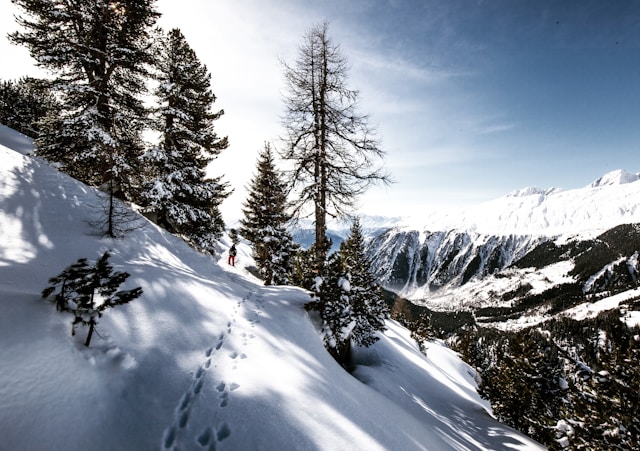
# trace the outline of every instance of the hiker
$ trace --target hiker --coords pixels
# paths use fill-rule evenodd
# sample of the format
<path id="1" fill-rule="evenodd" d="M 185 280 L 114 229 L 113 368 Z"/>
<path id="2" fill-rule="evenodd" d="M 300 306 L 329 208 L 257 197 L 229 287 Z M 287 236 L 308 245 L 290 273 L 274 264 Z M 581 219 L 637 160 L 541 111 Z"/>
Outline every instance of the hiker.
<path id="1" fill-rule="evenodd" d="M 228 264 L 232 266 L 235 266 L 235 257 L 237 253 L 237 251 L 235 245 L 236 244 L 232 244 L 231 248 L 229 249 Z"/>

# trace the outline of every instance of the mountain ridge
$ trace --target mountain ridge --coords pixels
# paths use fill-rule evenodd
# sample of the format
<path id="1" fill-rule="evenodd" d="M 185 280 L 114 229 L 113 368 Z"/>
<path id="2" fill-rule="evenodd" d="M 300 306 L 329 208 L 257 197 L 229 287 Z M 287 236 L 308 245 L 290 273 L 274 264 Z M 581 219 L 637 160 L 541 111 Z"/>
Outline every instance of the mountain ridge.
<path id="1" fill-rule="evenodd" d="M 640 210 L 637 196 L 640 191 L 640 175 L 630 173 L 620 169 L 608 172 L 588 185 L 581 188 L 570 189 L 525 187 L 498 198 L 467 207 L 444 211 L 434 211 L 419 217 L 405 217 L 396 225 L 404 229 L 424 230 L 433 232 L 453 230 L 475 232 L 494 235 L 507 235 L 511 234 L 553 236 L 575 234 L 579 233 L 592 236 L 621 223 L 640 222 Z"/>
<path id="2" fill-rule="evenodd" d="M 502 271 L 545 242 L 563 243 L 592 241 L 605 232 L 623 224 L 640 223 L 640 176 L 621 170 L 609 172 L 585 187 L 570 190 L 525 188 L 496 199 L 452 213 L 435 214 L 420 225 L 411 225 L 406 221 L 369 238 L 367 250 L 373 262 L 374 272 L 384 287 L 410 299 L 426 300 L 442 288 L 454 289 L 474 279 L 480 279 Z"/>

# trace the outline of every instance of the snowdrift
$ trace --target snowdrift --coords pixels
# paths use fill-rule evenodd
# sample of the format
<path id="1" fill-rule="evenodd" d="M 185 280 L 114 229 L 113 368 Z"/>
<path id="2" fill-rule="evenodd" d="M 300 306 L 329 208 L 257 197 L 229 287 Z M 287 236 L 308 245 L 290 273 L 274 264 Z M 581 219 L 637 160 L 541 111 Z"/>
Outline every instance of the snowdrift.
<path id="1" fill-rule="evenodd" d="M 223 241 L 216 259 L 196 253 L 180 240 L 144 220 L 142 226 L 119 241 L 99 237 L 89 224 L 101 215 L 100 193 L 23 154 L 30 151 L 30 140 L 0 126 L 0 433 L 0 450 L 48 450 L 252 449 L 401 450 L 424 449 L 535 449 L 541 446 L 491 417 L 489 405 L 476 394 L 476 373 L 440 342 L 432 343 L 424 357 L 406 331 L 393 321 L 376 346 L 356 351 L 353 376 L 336 364 L 322 346 L 314 320 L 303 308 L 309 297 L 303 290 L 289 287 L 264 287 L 245 270 L 251 261 L 247 247 L 241 247 L 236 268 L 226 265 Z M 57 311 L 39 296 L 48 279 L 81 257 L 94 261 L 108 249 L 115 269 L 131 273 L 123 289 L 142 286 L 143 297 L 107 312 L 100 320 L 90 348 L 82 346 L 86 329 L 71 337 L 71 317 Z"/>

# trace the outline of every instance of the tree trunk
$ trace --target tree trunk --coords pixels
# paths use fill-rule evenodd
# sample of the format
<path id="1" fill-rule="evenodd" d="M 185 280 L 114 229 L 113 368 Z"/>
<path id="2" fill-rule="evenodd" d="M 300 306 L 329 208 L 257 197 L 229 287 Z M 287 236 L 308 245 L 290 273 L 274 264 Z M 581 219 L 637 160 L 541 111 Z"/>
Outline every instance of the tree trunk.
<path id="1" fill-rule="evenodd" d="M 107 235 L 111 238 L 115 238 L 114 217 L 114 203 L 113 182 L 112 178 L 109 183 L 109 203 L 108 207 L 107 228 Z"/>
<path id="2" fill-rule="evenodd" d="M 327 91 L 328 65 L 326 51 L 326 37 L 323 32 L 320 51 L 321 55 L 318 71 L 317 90 L 314 112 L 316 116 L 315 122 L 316 126 L 315 136 L 316 142 L 316 165 L 315 172 L 317 188 L 317 194 L 315 210 L 316 224 L 316 251 L 318 270 L 321 275 L 323 273 L 324 265 L 329 250 L 326 236 L 327 194 L 328 181 L 327 180 L 327 141 L 327 126 L 326 122 L 327 118 L 326 101 Z M 312 89 L 316 94 L 316 85 Z"/>
<path id="3" fill-rule="evenodd" d="M 329 352 L 336 361 L 344 368 L 348 368 L 351 357 L 351 341 L 352 340 L 348 339 L 343 342 L 339 343 L 336 348 L 328 348 Z"/>
<path id="4" fill-rule="evenodd" d="M 325 197 L 321 192 L 317 194 L 319 199 L 316 202 L 315 209 L 316 237 L 315 241 L 316 251 L 316 268 L 319 275 L 323 274 L 324 266 L 327 254 L 326 243 L 326 218 L 322 201 Z M 318 191 L 323 191 L 320 187 Z"/>
<path id="5" fill-rule="evenodd" d="M 93 335 L 95 322 L 93 318 L 91 318 L 89 322 L 89 331 L 86 340 L 84 344 L 87 347 L 89 347 L 92 336 Z"/>

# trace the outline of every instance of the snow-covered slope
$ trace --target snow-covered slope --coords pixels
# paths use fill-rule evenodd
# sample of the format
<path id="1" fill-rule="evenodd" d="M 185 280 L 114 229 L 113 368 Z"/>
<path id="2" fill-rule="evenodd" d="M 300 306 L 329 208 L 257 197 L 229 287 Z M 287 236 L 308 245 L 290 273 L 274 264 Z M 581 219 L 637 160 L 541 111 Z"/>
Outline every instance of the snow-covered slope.
<path id="1" fill-rule="evenodd" d="M 534 449 L 540 446 L 490 417 L 488 404 L 477 396 L 474 372 L 439 341 L 430 345 L 427 358 L 420 353 L 406 330 L 393 321 L 376 346 L 356 352 L 354 376 L 345 371 L 325 352 L 313 320 L 302 307 L 309 296 L 299 288 L 264 287 L 244 268 L 251 263 L 247 248 L 241 247 L 237 267 L 226 266 L 223 246 L 217 259 L 197 254 L 178 239 L 147 223 L 120 241 L 97 237 L 89 224 L 100 212 L 99 193 L 43 164 L 7 148 L 17 142 L 30 141 L 0 126 L 0 450 L 42 450 L 261 449 L 272 450 L 295 449 L 403 449 Z M 93 260 L 109 249 L 115 269 L 130 272 L 125 288 L 142 286 L 143 296 L 102 316 L 90 348 L 83 347 L 84 329 L 71 337 L 71 318 L 39 298 L 49 279 L 82 256 Z"/>

